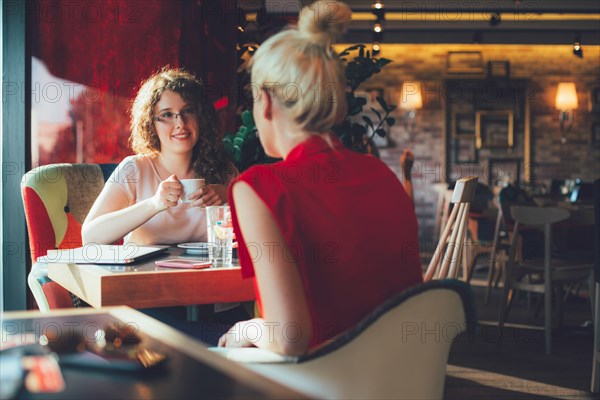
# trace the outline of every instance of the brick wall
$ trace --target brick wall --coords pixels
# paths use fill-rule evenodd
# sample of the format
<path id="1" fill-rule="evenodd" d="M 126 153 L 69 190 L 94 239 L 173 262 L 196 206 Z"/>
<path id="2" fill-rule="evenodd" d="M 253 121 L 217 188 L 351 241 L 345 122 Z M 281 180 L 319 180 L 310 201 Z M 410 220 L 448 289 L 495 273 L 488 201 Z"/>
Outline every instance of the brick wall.
<path id="1" fill-rule="evenodd" d="M 583 46 L 584 59 L 573 56 L 571 46 L 527 45 L 384 45 L 380 56 L 394 60 L 380 74 L 376 75 L 368 82 L 368 87 L 385 87 L 387 101 L 397 105 L 403 80 L 419 80 L 425 89 L 423 109 L 417 112 L 417 130 L 414 137 L 410 137 L 403 125 L 400 111 L 396 111 L 397 124 L 388 131 L 394 145 L 380 150 L 381 157 L 396 173 L 400 174 L 398 159 L 404 148 L 408 147 L 415 153 L 416 165 L 414 179 L 416 210 L 420 225 L 420 235 L 422 239 L 430 238 L 433 231 L 437 195 L 432 184 L 446 181 L 445 167 L 446 159 L 446 115 L 447 105 L 443 81 L 459 77 L 446 74 L 446 59 L 448 51 L 480 51 L 485 66 L 489 60 L 510 61 L 510 79 L 522 79 L 528 81 L 530 86 L 527 95 L 530 105 L 530 122 L 533 171 L 538 182 L 549 184 L 550 179 L 573 179 L 578 178 L 588 181 L 600 177 L 600 148 L 591 146 L 591 123 L 600 121 L 600 115 L 591 112 L 591 97 L 594 88 L 600 88 L 600 46 Z M 577 87 L 579 106 L 575 114 L 575 122 L 565 144 L 560 143 L 561 134 L 559 128 L 558 111 L 553 108 L 557 84 L 561 81 L 574 81 Z M 478 164 L 462 166 L 459 172 L 463 175 L 477 175 L 485 181 L 488 165 L 484 161 Z M 479 76 L 465 76 L 465 78 L 485 78 L 485 74 Z"/>

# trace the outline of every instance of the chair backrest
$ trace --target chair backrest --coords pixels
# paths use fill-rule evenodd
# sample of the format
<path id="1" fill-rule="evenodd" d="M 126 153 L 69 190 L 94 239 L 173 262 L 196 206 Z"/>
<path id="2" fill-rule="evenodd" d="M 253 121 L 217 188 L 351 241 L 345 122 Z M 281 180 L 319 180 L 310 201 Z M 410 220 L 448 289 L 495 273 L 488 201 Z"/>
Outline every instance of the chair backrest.
<path id="1" fill-rule="evenodd" d="M 441 399 L 443 394 L 447 360 L 450 348 L 457 335 L 475 325 L 476 318 L 472 291 L 466 283 L 454 280 L 437 280 L 410 288 L 384 304 L 372 313 L 361 323 L 316 352 L 292 362 L 288 358 L 278 362 L 272 357 L 262 357 L 266 351 L 259 349 L 226 349 L 217 352 L 229 359 L 244 362 L 248 368 L 271 379 L 293 388 L 310 397 L 332 399 L 395 399 L 406 398 Z M 251 354 L 257 355 L 257 362 L 252 360 Z"/>
<path id="2" fill-rule="evenodd" d="M 438 195 L 436 206 L 435 223 L 434 227 L 433 236 L 434 240 L 439 240 L 439 236 L 442 230 L 444 229 L 445 223 L 449 214 L 449 205 L 451 197 L 452 190 L 448 189 L 448 185 L 445 183 L 439 183 L 431 185 L 435 191 Z"/>
<path id="3" fill-rule="evenodd" d="M 512 236 L 509 254 L 509 262 L 514 264 L 518 239 L 523 226 L 528 226 L 541 227 L 544 237 L 544 263 L 549 267 L 551 250 L 552 234 L 550 227 L 553 224 L 565 220 L 570 217 L 570 212 L 565 209 L 554 207 L 541 207 L 519 206 L 511 206 L 510 213 L 515 222 Z M 523 246 L 528 247 L 532 247 L 533 243 L 524 243 Z M 533 252 L 531 248 L 528 252 Z"/>
<path id="4" fill-rule="evenodd" d="M 594 183 L 594 235 L 596 244 L 600 243 L 600 179 L 596 179 Z M 600 284 L 600 245 L 594 246 L 595 256 L 595 260 L 594 275 L 596 283 Z M 596 324 L 597 334 L 600 333 L 600 328 L 597 328 L 600 324 Z M 600 366 L 600 357 L 597 361 L 599 368 Z M 596 297 L 600 297 L 600 295 L 597 291 Z M 600 346 L 600 339 L 598 343 Z"/>
<path id="5" fill-rule="evenodd" d="M 115 168 L 117 164 L 52 164 L 35 168 L 25 174 L 22 181 L 21 188 L 28 231 L 32 262 L 36 261 L 38 257 L 45 255 L 49 249 L 62 249 L 80 247 L 82 243 L 81 236 L 81 226 L 95 200 L 101 191 L 105 182 Z M 71 305 L 69 293 L 54 282 L 52 286 L 42 288 L 47 295 L 50 308 L 61 308 Z"/>
<path id="6" fill-rule="evenodd" d="M 447 224 L 451 210 L 451 203 L 453 193 L 453 189 L 445 189 L 440 195 L 439 202 L 440 206 L 439 207 L 440 210 L 439 221 L 436 226 L 435 238 L 439 241 L 441 234 L 444 230 Z"/>
<path id="7" fill-rule="evenodd" d="M 464 245 L 468 223 L 469 205 L 473 198 L 477 183 L 477 177 L 467 177 L 457 181 L 450 201 L 454 206 L 442 233 L 435 251 L 424 277 L 424 282 L 433 279 L 457 278 L 458 274 L 458 265 Z"/>
<path id="8" fill-rule="evenodd" d="M 514 222 L 510 210 L 512 206 L 525 206 L 536 207 L 537 205 L 535 201 L 523 190 L 516 186 L 510 184 L 501 190 L 498 197 L 499 209 L 502 213 L 502 222 L 506 230 L 513 228 Z"/>

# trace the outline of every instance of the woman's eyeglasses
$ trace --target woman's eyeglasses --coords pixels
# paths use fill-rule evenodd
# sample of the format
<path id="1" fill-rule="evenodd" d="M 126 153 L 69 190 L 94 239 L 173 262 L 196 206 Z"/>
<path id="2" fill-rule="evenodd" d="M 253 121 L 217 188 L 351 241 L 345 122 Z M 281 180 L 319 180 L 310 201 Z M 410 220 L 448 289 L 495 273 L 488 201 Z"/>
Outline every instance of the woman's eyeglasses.
<path id="1" fill-rule="evenodd" d="M 156 117 L 152 118 L 157 121 L 169 124 L 174 124 L 177 118 L 177 117 L 181 118 L 186 122 L 191 118 L 196 117 L 196 110 L 193 108 L 188 108 L 183 110 L 179 113 L 169 112 L 171 111 L 165 111 Z"/>

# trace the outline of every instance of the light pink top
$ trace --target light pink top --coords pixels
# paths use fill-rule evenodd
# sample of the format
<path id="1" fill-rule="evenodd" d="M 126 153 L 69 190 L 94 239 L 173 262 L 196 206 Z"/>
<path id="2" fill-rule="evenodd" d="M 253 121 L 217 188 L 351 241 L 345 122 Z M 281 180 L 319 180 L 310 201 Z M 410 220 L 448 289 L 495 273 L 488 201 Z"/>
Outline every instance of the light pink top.
<path id="1" fill-rule="evenodd" d="M 133 231 L 124 238 L 125 243 L 131 242 L 141 245 L 168 244 L 205 241 L 207 237 L 206 216 L 204 209 L 197 207 L 191 207 L 189 203 L 180 203 L 176 206 L 169 208 L 157 214 L 145 223 Z M 162 181 L 152 161 L 149 157 L 137 155 L 126 157 L 117 167 L 106 184 L 116 184 L 124 191 L 129 200 L 129 206 L 150 198 L 155 194 L 161 181 Z"/>

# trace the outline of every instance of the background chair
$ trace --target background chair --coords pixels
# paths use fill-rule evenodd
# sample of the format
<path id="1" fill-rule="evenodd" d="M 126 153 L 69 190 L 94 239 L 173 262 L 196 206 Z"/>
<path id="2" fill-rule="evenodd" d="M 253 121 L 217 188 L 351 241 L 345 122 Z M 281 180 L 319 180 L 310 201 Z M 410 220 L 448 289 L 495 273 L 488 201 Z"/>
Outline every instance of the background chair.
<path id="1" fill-rule="evenodd" d="M 435 183 L 431 185 L 432 195 L 436 194 L 437 198 L 433 232 L 431 239 L 428 238 L 420 241 L 420 246 L 421 266 L 427 266 L 432 258 L 441 232 L 444 228 L 450 212 L 450 203 L 453 190 L 448 188 L 448 183 Z"/>
<path id="2" fill-rule="evenodd" d="M 447 184 L 443 183 L 434 184 L 434 189 L 438 194 L 438 199 L 436 205 L 436 215 L 433 236 L 434 240 L 439 241 L 440 234 L 444 229 L 448 219 L 450 211 L 450 204 L 452 197 L 453 189 L 449 189 Z"/>
<path id="3" fill-rule="evenodd" d="M 511 216 L 510 209 L 513 206 L 536 206 L 535 201 L 523 190 L 516 186 L 509 184 L 499 192 L 497 201 L 498 209 L 494 230 L 493 240 L 489 249 L 489 264 L 486 291 L 485 294 L 485 304 L 488 304 L 492 288 L 497 288 L 504 271 L 510 247 L 511 235 L 515 223 Z M 520 261 L 520 242 L 517 242 L 517 247 L 515 250 L 515 258 Z M 520 231 L 528 230 L 522 226 Z M 530 232 L 535 236 L 537 232 Z"/>
<path id="4" fill-rule="evenodd" d="M 52 309 L 74 307 L 73 299 L 69 292 L 48 278 L 44 263 L 36 263 L 38 257 L 46 255 L 47 250 L 74 248 L 82 246 L 81 227 L 93 203 L 101 191 L 106 181 L 115 168 L 117 164 L 52 164 L 31 169 L 24 177 L 21 186 L 28 232 L 32 263 L 32 270 L 28 277 L 28 284 L 41 311 Z"/>
<path id="5" fill-rule="evenodd" d="M 595 260 L 594 267 L 594 280 L 592 284 L 595 289 L 591 294 L 591 298 L 593 302 L 594 330 L 594 338 L 591 387 L 591 390 L 594 394 L 600 392 L 600 245 L 597 244 L 600 243 L 600 179 L 596 179 L 594 183 L 593 195 L 594 199 L 594 234 L 596 246 L 594 248 L 594 256 Z"/>
<path id="6" fill-rule="evenodd" d="M 467 282 L 471 281 L 478 260 L 483 256 L 489 257 L 492 251 L 493 238 L 494 232 L 494 223 L 497 219 L 498 209 L 493 205 L 494 195 L 488 186 L 478 182 L 475 192 L 474 197 L 469 209 L 469 214 L 466 247 L 463 253 L 464 263 L 466 263 L 466 269 L 468 272 Z"/>
<path id="7" fill-rule="evenodd" d="M 448 355 L 455 337 L 476 322 L 473 295 L 470 287 L 466 283 L 454 280 L 435 280 L 406 290 L 377 309 L 358 325 L 313 353 L 303 357 L 285 357 L 259 348 L 217 348 L 211 349 L 232 360 L 246 363 L 245 366 L 273 380 L 314 398 L 341 399 L 398 399 L 403 398 L 442 399 Z"/>
<path id="8" fill-rule="evenodd" d="M 552 259 L 552 225 L 569 217 L 570 213 L 565 209 L 550 207 L 540 207 L 512 206 L 510 212 L 515 222 L 512 235 L 506 274 L 504 282 L 503 294 L 499 314 L 499 328 L 502 329 L 511 306 L 515 291 L 524 291 L 542 294 L 544 298 L 544 314 L 545 344 L 546 354 L 551 354 L 552 309 L 553 291 L 557 288 L 556 305 L 561 308 L 563 287 L 566 283 L 586 281 L 591 272 L 591 263 Z M 529 259 L 523 254 L 523 261 L 518 261 L 515 254 L 521 233 L 520 225 L 542 228 L 544 237 L 543 252 L 543 259 L 535 258 Z M 523 243 L 523 253 L 530 251 L 530 247 L 534 247 L 533 253 L 537 253 L 535 246 L 528 243 Z"/>
<path id="9" fill-rule="evenodd" d="M 454 205 L 446 223 L 435 251 L 424 277 L 424 282 L 433 279 L 457 278 L 458 274 L 458 265 L 466 237 L 469 211 L 469 205 L 473 198 L 477 182 L 477 177 L 469 177 L 457 180 L 452 196 L 451 201 Z M 466 263 L 464 263 L 465 270 L 463 271 L 464 279 L 467 279 Z"/>

